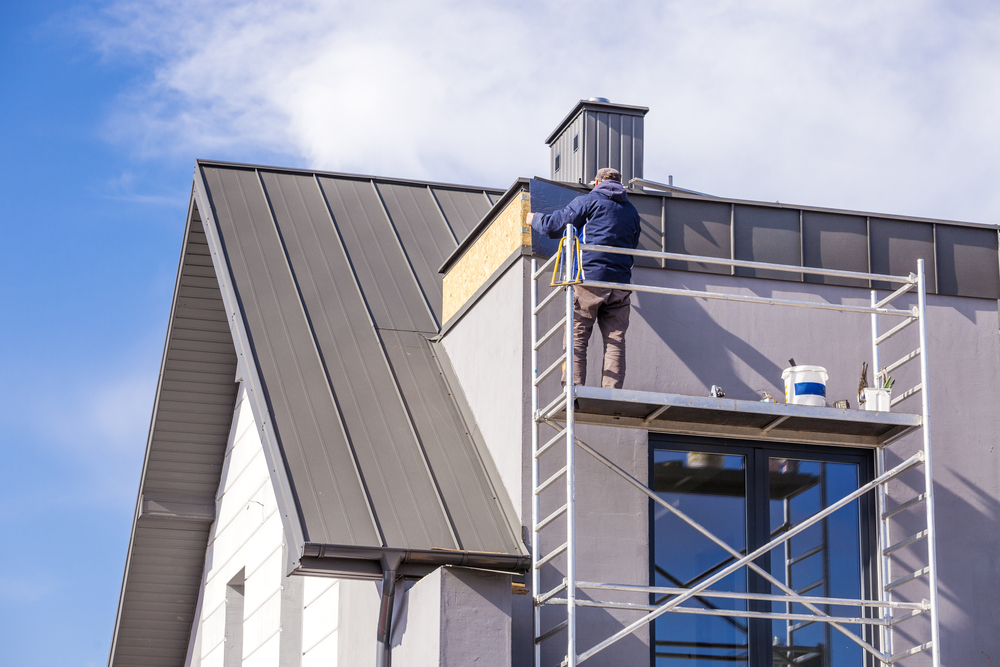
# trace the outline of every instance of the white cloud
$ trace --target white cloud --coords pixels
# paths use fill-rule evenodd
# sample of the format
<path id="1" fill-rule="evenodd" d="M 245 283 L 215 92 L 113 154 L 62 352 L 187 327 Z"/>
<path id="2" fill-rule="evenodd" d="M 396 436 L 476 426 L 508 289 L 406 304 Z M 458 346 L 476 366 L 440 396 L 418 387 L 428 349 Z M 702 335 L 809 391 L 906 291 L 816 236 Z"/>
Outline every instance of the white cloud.
<path id="1" fill-rule="evenodd" d="M 696 3 L 466 3 L 438 0 L 421 2 L 114 2 L 91 28 L 105 56 L 149 62 L 150 77 L 127 92 L 108 128 L 146 155 L 285 155 L 299 165 L 334 170 L 504 185 L 520 175 L 547 174 L 547 152 L 542 141 L 577 99 L 594 95 L 651 107 L 646 126 L 646 176 L 660 181 L 675 173 L 677 184 L 722 195 L 864 209 L 1000 223 L 998 190 L 1000 134 L 995 118 L 1000 98 L 1000 8 L 989 2 L 953 4 L 941 1 L 805 3 L 783 0 L 753 3 L 719 0 Z"/>

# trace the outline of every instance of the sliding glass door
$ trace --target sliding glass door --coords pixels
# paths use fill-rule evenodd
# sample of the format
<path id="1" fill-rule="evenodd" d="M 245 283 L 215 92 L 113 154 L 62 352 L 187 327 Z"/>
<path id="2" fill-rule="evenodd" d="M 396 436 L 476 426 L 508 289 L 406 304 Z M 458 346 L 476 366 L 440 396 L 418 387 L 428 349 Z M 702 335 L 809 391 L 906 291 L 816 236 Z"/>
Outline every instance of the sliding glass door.
<path id="1" fill-rule="evenodd" d="M 651 435 L 651 487 L 673 510 L 651 503 L 651 581 L 663 590 L 650 601 L 659 605 L 721 570 L 741 556 L 773 540 L 870 480 L 874 466 L 868 451 L 677 438 L 666 439 Z M 725 611 L 769 612 L 808 615 L 812 612 L 801 605 L 767 600 L 748 600 L 744 594 L 783 594 L 782 586 L 815 597 L 861 598 L 870 594 L 872 573 L 869 565 L 873 523 L 871 500 L 864 498 L 849 504 L 760 557 L 755 564 L 773 580 L 745 566 L 711 584 L 704 593 L 680 604 L 681 613 L 670 612 L 657 618 L 653 626 L 653 663 L 656 667 L 745 666 L 862 667 L 866 663 L 860 647 L 828 624 L 799 619 L 780 620 L 726 616 Z M 840 616 L 856 615 L 857 609 L 815 605 L 825 613 Z M 861 627 L 848 627 L 853 633 L 863 634 Z"/>

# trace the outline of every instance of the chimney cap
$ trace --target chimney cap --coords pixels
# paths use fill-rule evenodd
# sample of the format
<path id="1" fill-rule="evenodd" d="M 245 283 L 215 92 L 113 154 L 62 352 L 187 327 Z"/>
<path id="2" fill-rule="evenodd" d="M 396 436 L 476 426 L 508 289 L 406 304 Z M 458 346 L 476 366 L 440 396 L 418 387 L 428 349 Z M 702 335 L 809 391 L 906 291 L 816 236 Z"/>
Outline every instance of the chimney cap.
<path id="1" fill-rule="evenodd" d="M 572 122 L 581 111 L 588 109 L 598 111 L 637 116 L 645 116 L 649 111 L 648 107 L 626 105 L 611 103 L 605 98 L 591 98 L 587 100 L 581 100 L 559 124 L 546 140 L 546 144 L 551 146 L 568 124 Z"/>

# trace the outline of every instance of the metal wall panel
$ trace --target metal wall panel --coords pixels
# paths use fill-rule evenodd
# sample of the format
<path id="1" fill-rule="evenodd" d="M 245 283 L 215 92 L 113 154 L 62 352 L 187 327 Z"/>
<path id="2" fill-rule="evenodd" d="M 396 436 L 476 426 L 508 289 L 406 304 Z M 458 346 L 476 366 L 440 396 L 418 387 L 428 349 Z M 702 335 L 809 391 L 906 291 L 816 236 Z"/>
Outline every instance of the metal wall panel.
<path id="1" fill-rule="evenodd" d="M 624 171 L 621 159 L 622 129 L 622 121 L 623 115 L 611 113 L 608 116 L 608 161 L 606 166 L 618 168 L 624 175 Z M 627 183 L 628 179 L 626 177 L 623 181 Z"/>
<path id="2" fill-rule="evenodd" d="M 865 217 L 810 211 L 803 211 L 803 266 L 863 272 L 868 272 L 868 252 L 867 223 Z M 867 287 L 867 281 L 846 278 L 806 275 L 804 281 L 809 282 L 863 287 Z"/>
<path id="3" fill-rule="evenodd" d="M 644 117 L 634 115 L 633 120 L 632 145 L 632 174 L 629 178 L 642 178 L 644 171 Z"/>
<path id="4" fill-rule="evenodd" d="M 584 172 L 584 164 L 583 160 L 584 150 L 584 116 L 582 113 L 571 123 L 567 138 L 567 143 L 572 159 L 570 162 L 571 171 L 567 173 L 567 180 L 577 184 L 583 182 Z M 572 140 L 574 135 L 579 135 L 577 148 L 574 152 Z"/>
<path id="5" fill-rule="evenodd" d="M 621 145 L 620 170 L 622 174 L 623 182 L 627 184 L 630 179 L 634 177 L 635 173 L 633 143 L 634 124 L 641 124 L 641 118 L 637 120 L 637 117 L 629 115 L 621 115 L 621 136 L 620 141 Z"/>
<path id="6" fill-rule="evenodd" d="M 581 112 L 566 128 L 553 143 L 550 148 L 550 172 L 549 177 L 553 180 L 570 183 L 578 183 L 582 182 L 584 171 L 584 165 L 583 158 L 586 153 L 584 139 L 584 122 L 585 112 Z M 555 170 L 555 159 L 558 154 L 560 158 L 560 169 L 558 174 Z M 577 150 L 573 150 L 573 139 L 574 135 L 579 135 Z"/>
<path id="7" fill-rule="evenodd" d="M 608 166 L 608 136 L 609 114 L 604 112 L 599 112 L 594 114 L 596 121 L 596 168 L 595 172 L 601 168 Z M 594 175 L 587 182 L 594 180 Z"/>
<path id="8" fill-rule="evenodd" d="M 227 259 L 263 384 L 275 430 L 283 452 L 293 492 L 297 497 L 306 536 L 313 530 L 338 536 L 341 544 L 379 545 L 382 541 L 373 526 L 364 489 L 359 484 L 341 420 L 306 316 L 258 177 L 254 171 L 205 167 L 204 171 Z"/>
<path id="9" fill-rule="evenodd" d="M 598 145 L 599 145 L 597 117 L 595 113 L 588 111 L 584 111 L 582 115 L 583 117 L 584 129 L 583 135 L 585 139 L 583 162 L 583 184 L 589 184 L 594 180 L 598 166 Z"/>
<path id="10" fill-rule="evenodd" d="M 996 230 L 942 225 L 936 225 L 938 290 L 939 294 L 979 297 L 995 299 L 1000 298 L 1000 275 L 998 275 L 998 239 Z"/>
<path id="11" fill-rule="evenodd" d="M 801 266 L 800 212 L 794 210 L 736 205 L 734 211 L 734 258 L 741 260 L 785 264 Z M 792 280 L 802 280 L 802 274 L 743 268 L 736 268 L 736 275 L 752 277 Z"/>
<path id="12" fill-rule="evenodd" d="M 473 192 L 440 188 L 432 188 L 435 196 L 444 214 L 456 237 L 460 243 L 473 231 L 478 223 L 490 209 L 485 199 L 477 192 Z"/>
<path id="13" fill-rule="evenodd" d="M 301 297 L 301 305 L 312 328 L 313 336 L 336 403 L 322 406 L 331 413 L 339 410 L 386 545 L 417 548 L 456 548 L 434 484 L 413 433 L 412 425 L 348 261 L 314 178 L 264 172 L 263 178 Z M 329 486 L 341 466 L 348 474 L 350 451 L 342 437 L 333 442 L 307 442 L 310 470 L 292 475 L 301 491 L 305 480 L 319 492 L 314 495 L 317 508 L 307 513 L 310 494 L 298 493 L 304 514 L 321 517 L 335 496 Z M 337 524 L 305 524 L 311 542 L 371 546 L 376 543 L 349 542 Z M 369 221 L 357 210 L 353 219 L 341 218 L 337 225 L 345 241 L 348 237 L 345 226 L 366 227 Z M 360 199 L 364 182 L 338 181 L 337 186 L 347 185 L 347 197 L 355 185 Z M 341 463 L 325 460 L 335 443 L 339 444 Z M 364 514 L 365 505 L 353 505 L 342 510 L 353 515 Z M 387 266 L 372 266 L 375 276 L 386 276 Z M 359 257 L 350 258 L 360 279 Z M 265 326 L 279 328 L 282 323 L 270 320 Z M 326 179 L 324 191 L 329 192 L 331 179 Z M 400 305 L 421 308 L 421 302 Z M 282 386 L 295 379 L 288 376 Z"/>
<path id="14" fill-rule="evenodd" d="M 666 211 L 665 242 L 666 252 L 691 254 L 712 257 L 731 258 L 730 239 L 730 205 L 721 203 L 670 198 L 666 198 Z M 728 274 L 731 270 L 727 267 L 687 262 L 668 261 L 666 268 Z"/>
<path id="15" fill-rule="evenodd" d="M 630 194 L 629 199 L 636 208 L 640 215 L 641 229 L 639 244 L 639 249 L 663 252 L 662 216 L 663 212 L 663 197 L 634 194 Z M 661 260 L 642 257 L 635 257 L 634 266 L 657 267 L 662 267 Z"/>
<path id="16" fill-rule="evenodd" d="M 928 293 L 935 293 L 936 284 L 934 242 L 934 226 L 930 224 L 897 220 L 874 218 L 869 218 L 869 242 L 872 272 L 885 274 L 905 276 L 915 272 L 918 259 L 925 259 L 926 282 Z M 876 289 L 894 289 L 898 286 L 876 280 L 872 287 Z"/>

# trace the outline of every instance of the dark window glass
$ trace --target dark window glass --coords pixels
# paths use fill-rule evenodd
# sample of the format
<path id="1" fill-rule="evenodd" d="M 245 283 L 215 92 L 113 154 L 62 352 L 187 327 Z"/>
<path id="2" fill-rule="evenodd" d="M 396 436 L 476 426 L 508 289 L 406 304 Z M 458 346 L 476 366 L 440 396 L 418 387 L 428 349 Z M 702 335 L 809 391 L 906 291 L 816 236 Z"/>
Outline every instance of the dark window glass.
<path id="1" fill-rule="evenodd" d="M 658 605 L 736 561 L 734 554 L 744 555 L 770 542 L 866 483 L 872 475 L 871 453 L 825 448 L 791 449 L 763 443 L 703 444 L 699 441 L 655 439 L 651 465 L 652 488 L 672 509 L 652 503 L 652 581 L 661 590 L 650 599 Z M 860 667 L 865 664 L 861 648 L 828 624 L 717 615 L 722 610 L 809 614 L 805 607 L 767 600 L 747 600 L 717 595 L 733 593 L 783 594 L 781 588 L 745 566 L 710 585 L 705 595 L 693 597 L 680 605 L 688 613 L 665 613 L 653 621 L 653 665 L 659 667 L 742 665 L 746 667 L 801 665 L 812 667 Z M 784 542 L 755 561 L 777 581 L 804 595 L 855 599 L 870 596 L 872 571 L 867 554 L 871 544 L 873 502 L 864 498 L 851 503 Z M 824 613 L 837 616 L 856 616 L 858 608 L 817 605 Z M 688 524 L 679 514 L 694 520 L 716 539 Z M 861 637 L 871 633 L 857 626 L 846 626 Z"/>
<path id="2" fill-rule="evenodd" d="M 556 154 L 555 159 L 554 167 L 554 171 L 557 172 L 560 170 L 561 162 L 561 154 Z"/>
<path id="3" fill-rule="evenodd" d="M 579 148 L 579 133 L 575 133 L 573 137 L 573 152 L 577 152 Z"/>

